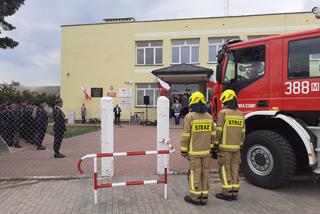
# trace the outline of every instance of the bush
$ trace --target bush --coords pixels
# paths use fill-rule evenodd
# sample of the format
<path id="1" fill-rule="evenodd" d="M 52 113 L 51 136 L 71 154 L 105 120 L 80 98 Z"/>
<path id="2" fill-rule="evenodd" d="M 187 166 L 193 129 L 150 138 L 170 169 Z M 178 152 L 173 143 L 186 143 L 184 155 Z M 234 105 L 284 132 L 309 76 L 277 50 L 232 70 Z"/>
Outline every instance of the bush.
<path id="1" fill-rule="evenodd" d="M 96 118 L 91 118 L 87 121 L 90 123 L 100 123 L 101 122 L 100 119 Z"/>

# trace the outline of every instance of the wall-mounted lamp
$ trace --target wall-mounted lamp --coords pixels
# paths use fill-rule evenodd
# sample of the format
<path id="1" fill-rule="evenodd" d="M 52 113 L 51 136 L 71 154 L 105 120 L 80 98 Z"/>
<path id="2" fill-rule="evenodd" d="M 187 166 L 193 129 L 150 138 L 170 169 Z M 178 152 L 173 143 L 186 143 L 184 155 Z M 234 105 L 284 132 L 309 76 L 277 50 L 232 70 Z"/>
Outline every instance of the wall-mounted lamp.
<path id="1" fill-rule="evenodd" d="M 70 76 L 70 73 L 66 73 L 67 76 Z"/>

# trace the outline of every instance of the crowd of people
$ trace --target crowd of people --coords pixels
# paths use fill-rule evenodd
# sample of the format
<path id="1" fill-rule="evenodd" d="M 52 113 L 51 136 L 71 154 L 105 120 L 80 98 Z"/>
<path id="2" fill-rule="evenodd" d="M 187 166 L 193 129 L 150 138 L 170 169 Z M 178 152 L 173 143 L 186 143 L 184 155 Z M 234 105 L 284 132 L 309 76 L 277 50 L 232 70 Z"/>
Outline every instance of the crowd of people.
<path id="1" fill-rule="evenodd" d="M 15 147 L 20 148 L 21 146 L 19 142 L 21 138 L 25 140 L 26 143 L 35 145 L 38 150 L 44 150 L 47 148 L 42 145 L 47 128 L 49 120 L 48 114 L 46 110 L 47 104 L 45 100 L 40 100 L 35 102 L 25 101 L 20 102 L 0 101 L 0 135 L 5 142 L 9 147 Z"/>
<path id="2" fill-rule="evenodd" d="M 64 132 L 66 131 L 65 116 L 62 110 L 63 103 L 62 99 L 56 99 L 54 109 L 49 108 L 45 100 L 39 100 L 34 102 L 26 101 L 18 102 L 0 101 L 0 136 L 9 147 L 14 147 L 21 148 L 20 140 L 24 138 L 25 143 L 34 145 L 37 150 L 46 150 L 46 148 L 43 144 L 49 121 L 48 109 L 52 109 L 52 119 L 54 122 L 53 128 L 54 134 L 54 142 L 53 149 L 55 158 L 63 158 L 66 156 L 60 153 L 60 148 L 63 138 Z"/>
<path id="3" fill-rule="evenodd" d="M 175 120 L 175 124 L 178 125 L 180 124 L 180 118 L 186 116 L 189 112 L 190 111 L 189 106 L 189 96 L 185 94 L 186 95 L 180 95 L 172 96 L 170 106 L 170 118 L 174 118 Z M 206 109 L 206 111 L 210 114 L 212 114 L 211 102 L 209 101 L 207 101 L 205 105 Z"/>

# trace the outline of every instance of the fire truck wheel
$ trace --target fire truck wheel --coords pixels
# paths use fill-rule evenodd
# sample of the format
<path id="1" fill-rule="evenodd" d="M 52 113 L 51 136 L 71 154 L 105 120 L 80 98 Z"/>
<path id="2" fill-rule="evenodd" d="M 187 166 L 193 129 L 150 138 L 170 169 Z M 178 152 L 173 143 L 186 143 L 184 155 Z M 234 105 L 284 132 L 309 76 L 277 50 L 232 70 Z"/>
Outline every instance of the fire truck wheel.
<path id="1" fill-rule="evenodd" d="M 294 151 L 286 138 L 279 134 L 275 132 L 267 130 L 260 130 L 249 133 L 246 138 L 242 152 L 242 170 L 245 177 L 253 184 L 265 188 L 272 189 L 280 187 L 287 183 L 293 176 L 295 171 L 295 167 L 296 163 Z"/>

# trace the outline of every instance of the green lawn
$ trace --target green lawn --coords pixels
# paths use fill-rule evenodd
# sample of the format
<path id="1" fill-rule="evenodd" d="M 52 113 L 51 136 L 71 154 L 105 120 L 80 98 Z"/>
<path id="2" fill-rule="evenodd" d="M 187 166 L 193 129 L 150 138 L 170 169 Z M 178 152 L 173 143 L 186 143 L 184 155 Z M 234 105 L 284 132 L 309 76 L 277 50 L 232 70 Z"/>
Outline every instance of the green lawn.
<path id="1" fill-rule="evenodd" d="M 67 130 L 64 134 L 64 138 L 70 138 L 75 136 L 82 135 L 87 133 L 94 132 L 100 130 L 100 126 L 78 125 L 67 125 Z M 47 134 L 53 135 L 53 126 L 51 125 L 49 125 L 47 130 Z"/>

